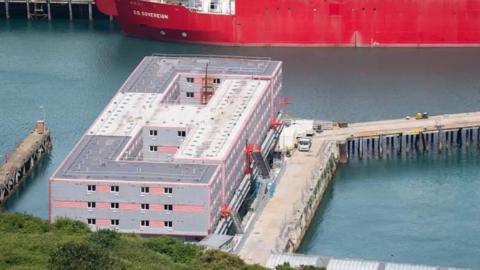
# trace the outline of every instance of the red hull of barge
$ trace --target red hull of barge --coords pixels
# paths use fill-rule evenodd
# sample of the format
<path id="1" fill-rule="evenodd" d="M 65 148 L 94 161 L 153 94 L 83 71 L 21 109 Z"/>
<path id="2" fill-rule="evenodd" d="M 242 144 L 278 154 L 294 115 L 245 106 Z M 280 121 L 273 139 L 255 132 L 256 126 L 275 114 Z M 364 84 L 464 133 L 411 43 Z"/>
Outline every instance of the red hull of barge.
<path id="1" fill-rule="evenodd" d="M 116 16 L 122 30 L 129 35 L 137 37 L 187 42 L 228 45 L 293 46 L 464 46 L 480 46 L 480 0 L 259 0 L 255 1 L 237 0 L 235 15 L 225 15 L 198 13 L 179 5 L 163 4 L 154 1 L 126 0 L 97 0 L 100 10 L 110 15 Z"/>

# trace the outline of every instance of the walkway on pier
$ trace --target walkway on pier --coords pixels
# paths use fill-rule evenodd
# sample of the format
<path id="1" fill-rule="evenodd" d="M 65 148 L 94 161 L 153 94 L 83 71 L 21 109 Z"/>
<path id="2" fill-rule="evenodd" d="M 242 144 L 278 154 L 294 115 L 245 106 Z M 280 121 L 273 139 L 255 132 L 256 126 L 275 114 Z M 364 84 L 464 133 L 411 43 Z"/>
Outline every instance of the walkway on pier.
<path id="1" fill-rule="evenodd" d="M 281 247 L 278 251 L 278 240 L 280 235 L 284 234 L 285 225 L 290 224 L 297 220 L 301 205 L 305 198 L 305 191 L 310 189 L 312 185 L 312 172 L 316 169 L 323 159 L 327 158 L 325 154 L 327 143 L 319 137 L 314 137 L 311 152 L 296 152 L 285 162 L 286 169 L 284 174 L 277 184 L 274 196 L 268 202 L 254 225 L 249 235 L 246 235 L 245 243 L 238 254 L 249 263 L 256 263 L 264 265 L 269 257 L 272 253 L 282 252 Z"/>
<path id="2" fill-rule="evenodd" d="M 390 120 L 376 121 L 349 124 L 347 128 L 337 128 L 324 131 L 320 136 L 323 138 L 337 141 L 351 137 L 374 137 L 398 134 L 400 133 L 409 134 L 417 134 L 420 132 L 427 132 L 432 131 L 465 128 L 471 128 L 480 127 L 480 112 L 471 112 L 473 113 L 451 114 L 432 116 L 427 119 L 416 120 L 415 118 Z"/>

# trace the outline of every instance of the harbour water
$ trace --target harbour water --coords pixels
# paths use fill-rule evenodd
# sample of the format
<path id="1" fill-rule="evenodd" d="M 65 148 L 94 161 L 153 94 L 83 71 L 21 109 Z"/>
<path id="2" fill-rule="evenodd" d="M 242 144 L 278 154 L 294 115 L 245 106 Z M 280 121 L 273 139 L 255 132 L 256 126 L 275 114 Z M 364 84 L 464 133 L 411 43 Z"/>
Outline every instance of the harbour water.
<path id="1" fill-rule="evenodd" d="M 221 47 L 168 43 L 129 38 L 121 34 L 115 24 L 105 21 L 76 20 L 72 23 L 65 20 L 27 22 L 24 18 L 7 21 L 1 19 L 0 25 L 0 152 L 10 150 L 30 129 L 35 120 L 44 117 L 40 105 L 45 108 L 47 124 L 53 131 L 53 153 L 26 182 L 25 186 L 6 205 L 6 210 L 30 213 L 45 218 L 48 214 L 48 178 L 133 69 L 144 56 L 156 53 L 267 56 L 284 62 L 283 94 L 292 98 L 292 104 L 286 108 L 293 116 L 343 121 L 360 121 L 402 117 L 420 111 L 436 114 L 478 111 L 480 102 L 479 48 L 401 49 L 291 48 L 255 48 Z M 399 161 L 373 161 L 354 162 L 340 168 L 335 183 L 305 241 L 301 251 L 312 254 L 466 266 L 474 267 L 480 264 L 477 241 L 480 237 L 476 208 L 479 199 L 477 166 L 480 156 L 475 152 L 468 155 L 455 154 L 445 157 Z M 380 233 L 381 237 L 373 237 L 370 233 Z M 416 227 L 409 223 L 418 223 Z"/>
<path id="2" fill-rule="evenodd" d="M 480 173 L 477 168 L 480 164 L 479 149 L 455 150 L 448 153 L 427 153 L 400 159 L 353 159 L 346 165 L 339 167 L 333 183 L 316 214 L 311 226 L 299 251 L 303 253 L 340 257 L 344 257 L 434 265 L 478 268 L 480 264 L 480 243 L 480 229 L 477 225 L 480 221 L 478 206 L 480 202 Z"/>

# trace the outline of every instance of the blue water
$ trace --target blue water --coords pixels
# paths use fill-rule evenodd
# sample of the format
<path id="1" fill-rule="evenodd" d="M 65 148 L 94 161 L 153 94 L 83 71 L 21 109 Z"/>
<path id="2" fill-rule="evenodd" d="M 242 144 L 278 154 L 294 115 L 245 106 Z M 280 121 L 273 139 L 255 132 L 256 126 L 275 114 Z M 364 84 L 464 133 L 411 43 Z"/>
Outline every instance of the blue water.
<path id="1" fill-rule="evenodd" d="M 361 160 L 355 159 L 338 169 L 333 183 L 316 215 L 301 247 L 300 252 L 330 256 L 392 261 L 434 265 L 471 267 L 476 269 L 480 264 L 480 212 L 479 208 L 480 202 L 480 157 L 477 148 L 469 151 L 424 155 L 407 159 Z"/>
<path id="2" fill-rule="evenodd" d="M 104 21 L 95 21 L 92 25 L 83 19 L 72 22 L 56 18 L 51 23 L 44 21 L 28 22 L 24 19 L 0 20 L 0 154 L 11 150 L 42 116 L 41 106 L 45 107 L 47 124 L 53 131 L 53 153 L 26 182 L 24 186 L 6 205 L 6 210 L 30 213 L 46 219 L 48 213 L 48 179 L 76 142 L 142 58 L 153 53 L 242 55 L 269 57 L 284 61 L 283 95 L 292 97 L 292 104 L 287 107 L 288 113 L 301 117 L 347 121 L 360 121 L 402 117 L 420 110 L 433 114 L 478 111 L 480 102 L 480 48 L 430 49 L 263 48 L 219 47 L 157 42 L 125 37 L 114 24 Z M 334 186 L 324 206 L 333 210 L 317 216 L 319 223 L 313 227 L 304 245 L 306 252 L 345 257 L 362 257 L 376 259 L 390 258 L 416 262 L 438 259 L 438 263 L 465 262 L 459 265 L 475 266 L 478 250 L 475 241 L 480 239 L 477 216 L 474 210 L 457 211 L 478 205 L 478 193 L 474 196 L 477 174 L 476 163 L 479 159 L 475 154 L 465 159 L 460 154 L 447 161 L 429 159 L 423 163 L 415 161 L 396 162 L 374 161 L 369 164 L 350 164 L 340 169 Z M 431 228 L 405 238 L 403 242 L 398 241 L 406 233 L 399 229 L 398 220 L 406 230 L 417 230 L 409 223 L 423 223 L 425 216 L 435 216 L 422 227 Z M 351 213 L 351 226 L 341 230 L 344 220 L 334 217 Z M 393 257 L 386 252 L 392 242 L 403 243 L 404 249 L 392 249 Z M 423 210 L 411 206 L 423 203 L 432 207 Z M 353 235 L 349 242 L 341 240 L 340 235 Z M 375 239 L 371 232 L 381 232 L 382 238 Z M 438 192 L 444 196 L 419 196 Z M 446 200 L 457 193 L 459 200 Z M 452 245 L 439 245 L 445 240 Z M 412 211 L 403 211 L 410 204 Z M 356 180 L 357 175 L 363 175 L 361 181 Z M 315 233 L 316 227 L 325 234 Z M 341 196 L 340 189 L 348 196 Z M 452 226 L 460 226 L 455 232 Z"/>

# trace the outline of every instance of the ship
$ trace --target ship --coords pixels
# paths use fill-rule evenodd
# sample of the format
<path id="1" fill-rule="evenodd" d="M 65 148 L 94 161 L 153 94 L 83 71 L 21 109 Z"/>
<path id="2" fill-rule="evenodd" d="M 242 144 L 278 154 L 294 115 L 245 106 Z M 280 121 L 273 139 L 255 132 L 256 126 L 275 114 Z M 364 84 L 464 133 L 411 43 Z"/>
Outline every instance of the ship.
<path id="1" fill-rule="evenodd" d="M 116 18 L 122 31 L 130 36 L 168 41 L 175 41 L 207 44 L 241 46 L 300 46 L 361 47 L 407 47 L 480 46 L 480 0 L 258 0 L 254 1 L 248 0 L 96 0 L 97 7 L 102 13 Z"/>

